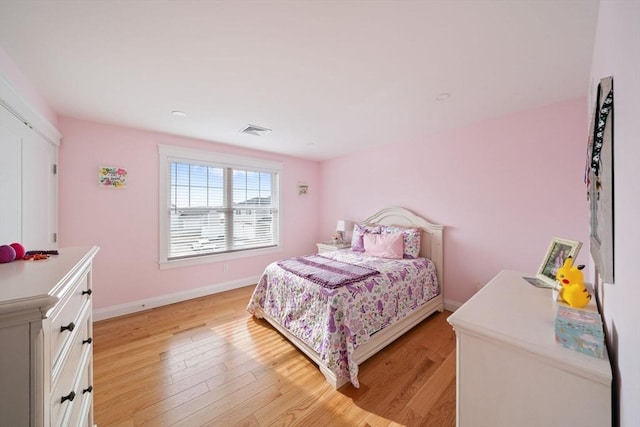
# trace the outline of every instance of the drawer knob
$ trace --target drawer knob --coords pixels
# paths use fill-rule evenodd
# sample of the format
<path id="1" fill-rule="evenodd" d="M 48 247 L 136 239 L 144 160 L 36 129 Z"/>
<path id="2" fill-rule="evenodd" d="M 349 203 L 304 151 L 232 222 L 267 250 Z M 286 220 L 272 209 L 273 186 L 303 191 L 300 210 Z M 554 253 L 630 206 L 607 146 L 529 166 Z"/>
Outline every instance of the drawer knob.
<path id="1" fill-rule="evenodd" d="M 83 394 L 86 393 L 91 393 L 93 389 L 94 388 L 90 385 L 89 387 L 83 390 Z"/>
<path id="2" fill-rule="evenodd" d="M 63 403 L 67 400 L 72 401 L 75 399 L 76 395 L 77 394 L 73 391 L 71 391 L 67 396 L 63 396 L 61 399 L 61 403 Z"/>
<path id="3" fill-rule="evenodd" d="M 84 295 L 91 295 L 92 293 L 92 289 L 86 289 L 88 290 L 83 290 L 81 294 Z"/>
<path id="4" fill-rule="evenodd" d="M 82 344 L 91 344 L 92 342 L 92 337 L 90 337 L 82 341 Z"/>
<path id="5" fill-rule="evenodd" d="M 64 332 L 65 330 L 70 332 L 74 330 L 75 328 L 75 324 L 72 322 L 65 326 L 61 326 L 60 328 L 60 332 Z"/>

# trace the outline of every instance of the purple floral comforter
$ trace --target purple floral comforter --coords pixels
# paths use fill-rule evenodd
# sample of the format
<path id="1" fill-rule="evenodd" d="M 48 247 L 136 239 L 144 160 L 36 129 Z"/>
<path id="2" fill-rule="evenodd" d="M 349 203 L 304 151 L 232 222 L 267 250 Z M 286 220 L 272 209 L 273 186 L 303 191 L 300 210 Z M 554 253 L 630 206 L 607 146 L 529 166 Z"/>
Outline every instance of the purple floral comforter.
<path id="1" fill-rule="evenodd" d="M 368 341 L 374 333 L 402 318 L 440 293 L 434 264 L 426 258 L 408 259 L 385 259 L 345 250 L 324 253 L 322 255 L 342 261 L 375 269 L 381 274 L 334 289 L 328 289 L 283 270 L 275 262 L 267 266 L 246 309 L 253 314 L 258 307 L 320 354 L 322 362 L 340 377 L 347 377 L 358 388 L 358 366 L 351 357 L 358 346 Z"/>

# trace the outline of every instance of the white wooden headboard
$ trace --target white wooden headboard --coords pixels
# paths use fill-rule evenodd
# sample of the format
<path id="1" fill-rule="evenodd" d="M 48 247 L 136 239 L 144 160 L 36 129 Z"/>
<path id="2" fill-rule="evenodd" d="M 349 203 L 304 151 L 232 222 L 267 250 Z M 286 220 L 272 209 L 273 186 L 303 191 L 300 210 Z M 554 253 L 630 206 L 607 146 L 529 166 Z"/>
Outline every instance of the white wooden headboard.
<path id="1" fill-rule="evenodd" d="M 435 264 L 438 279 L 441 289 L 444 289 L 443 232 L 445 226 L 432 223 L 425 219 L 416 215 L 407 209 L 399 207 L 392 207 L 381 210 L 365 220 L 361 223 L 368 224 L 372 224 L 395 225 L 404 227 L 417 228 L 422 229 L 420 256 L 428 258 Z"/>

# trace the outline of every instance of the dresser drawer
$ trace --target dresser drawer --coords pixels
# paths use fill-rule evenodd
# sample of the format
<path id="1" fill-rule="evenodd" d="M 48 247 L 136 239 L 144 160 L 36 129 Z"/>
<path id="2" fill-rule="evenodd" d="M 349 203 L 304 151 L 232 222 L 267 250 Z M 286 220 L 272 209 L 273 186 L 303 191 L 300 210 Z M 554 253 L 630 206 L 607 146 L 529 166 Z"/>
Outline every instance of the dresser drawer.
<path id="1" fill-rule="evenodd" d="M 91 426 L 93 421 L 92 416 L 93 389 L 92 382 L 91 367 L 88 359 L 84 365 L 84 367 L 76 390 L 77 395 L 67 421 L 66 419 L 64 425 L 73 426 Z"/>
<path id="2" fill-rule="evenodd" d="M 83 379 L 90 375 L 90 365 L 92 358 L 92 343 L 88 336 L 91 318 L 90 314 L 91 304 L 86 304 L 78 327 L 74 332 L 74 337 L 70 346 L 59 359 L 59 363 L 52 369 L 51 415 L 52 425 L 62 425 L 62 420 L 68 419 L 73 408 L 82 405 L 76 403 L 83 400 L 82 395 L 87 386 L 82 387 Z"/>
<path id="3" fill-rule="evenodd" d="M 84 305 L 91 297 L 89 287 L 88 275 L 86 270 L 71 288 L 71 290 L 56 307 L 54 311 L 50 314 L 51 318 L 50 325 L 51 329 L 50 338 L 50 345 L 52 366 L 57 365 L 63 349 L 72 340 L 75 335 L 74 331 L 78 326 L 80 316 Z"/>
<path id="4" fill-rule="evenodd" d="M 91 312 L 92 306 L 88 300 L 83 306 L 79 314 L 79 320 L 75 321 L 75 326 L 74 330 L 70 335 L 71 342 L 61 350 L 59 356 L 52 365 L 51 374 L 51 382 L 52 388 L 55 387 L 59 379 L 64 373 L 68 369 L 68 365 L 79 359 L 79 355 L 84 352 L 86 348 L 92 345 L 93 340 L 90 335 L 92 330 L 91 324 L 92 320 Z"/>

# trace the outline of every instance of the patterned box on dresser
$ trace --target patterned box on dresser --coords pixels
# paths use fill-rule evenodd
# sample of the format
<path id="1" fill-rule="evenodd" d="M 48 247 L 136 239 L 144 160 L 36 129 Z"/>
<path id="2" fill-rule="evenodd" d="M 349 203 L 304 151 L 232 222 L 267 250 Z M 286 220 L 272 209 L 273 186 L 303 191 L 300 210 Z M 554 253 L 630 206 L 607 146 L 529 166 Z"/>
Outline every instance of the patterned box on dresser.
<path id="1" fill-rule="evenodd" d="M 555 320 L 555 333 L 556 341 L 565 347 L 598 358 L 604 358 L 606 349 L 604 343 L 604 335 L 600 313 L 576 309 L 566 306 L 559 306 Z"/>

